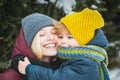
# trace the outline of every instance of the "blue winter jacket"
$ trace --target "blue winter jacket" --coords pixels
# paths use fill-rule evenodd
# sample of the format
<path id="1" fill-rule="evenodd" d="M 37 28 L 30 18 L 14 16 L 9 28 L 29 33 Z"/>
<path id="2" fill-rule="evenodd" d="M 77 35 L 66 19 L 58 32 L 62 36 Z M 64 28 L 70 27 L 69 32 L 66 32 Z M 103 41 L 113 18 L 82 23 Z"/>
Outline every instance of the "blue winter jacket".
<path id="1" fill-rule="evenodd" d="M 74 57 L 76 58 L 72 58 L 71 60 L 63 62 L 58 69 L 54 70 L 52 70 L 52 69 L 39 66 L 30 64 L 26 67 L 26 74 L 29 80 L 101 80 L 100 76 L 99 67 L 100 64 L 97 62 L 89 58 L 83 57 Z M 96 35 L 93 40 L 90 40 L 92 41 L 88 44 L 94 44 L 92 43 L 99 45 L 97 46 L 106 47 L 108 43 L 108 42 L 102 31 L 103 30 L 98 30 L 96 33 Z"/>
<path id="2" fill-rule="evenodd" d="M 46 68 L 39 66 L 35 65 L 31 65 L 31 64 L 27 66 L 26 71 L 27 74 L 26 74 L 29 80 L 100 80 L 99 65 L 97 62 L 92 60 L 93 59 L 82 57 L 76 57 L 78 58 L 73 58 L 73 59 L 62 63 L 60 67 L 58 69 L 54 70 L 50 69 L 51 68 Z"/>

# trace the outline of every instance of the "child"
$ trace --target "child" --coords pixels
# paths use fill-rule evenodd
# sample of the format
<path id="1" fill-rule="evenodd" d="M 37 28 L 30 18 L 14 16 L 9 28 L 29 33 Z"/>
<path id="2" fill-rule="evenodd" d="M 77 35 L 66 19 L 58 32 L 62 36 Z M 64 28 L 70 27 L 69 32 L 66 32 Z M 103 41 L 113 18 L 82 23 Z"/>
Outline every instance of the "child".
<path id="1" fill-rule="evenodd" d="M 68 80 L 89 80 L 87 79 L 96 80 L 109 80 L 109 76 L 106 69 L 107 59 L 106 51 L 103 48 L 107 46 L 107 42 L 106 38 L 100 29 L 104 24 L 104 21 L 102 17 L 99 13 L 98 11 L 94 10 L 85 9 L 82 11 L 77 13 L 73 13 L 61 19 L 61 21 L 67 28 L 72 35 L 78 42 L 79 43 L 75 42 L 75 45 L 70 44 L 72 43 L 72 42 L 67 45 L 63 45 L 64 40 L 61 44 L 63 46 L 67 46 L 58 49 L 58 54 L 61 58 L 62 57 L 66 58 L 66 56 L 71 59 L 67 61 L 63 62 L 59 68 L 55 70 L 52 70 L 48 68 L 45 68 L 43 67 L 30 64 L 29 60 L 26 58 L 25 57 L 25 61 L 20 61 L 19 64 L 19 69 L 23 67 L 24 67 L 24 69 L 25 73 L 24 73 L 21 71 L 19 72 L 23 74 L 27 74 L 29 80 Z M 68 37 L 66 38 L 73 39 L 70 34 L 69 36 L 65 36 Z M 59 34 L 60 39 L 65 37 L 60 35 Z M 27 66 L 22 66 L 25 64 L 27 64 Z M 61 39 L 62 42 L 63 39 Z M 97 40 L 98 38 L 99 40 L 99 41 Z M 74 52 L 71 52 L 72 50 Z M 76 40 L 71 40 L 74 41 Z M 68 42 L 70 41 L 65 41 Z M 71 48 L 66 48 L 69 47 Z M 70 49 L 71 51 L 69 51 Z M 89 46 L 86 46 L 87 45 Z M 77 53 L 74 53 L 75 52 Z M 71 54 L 72 53 L 74 54 Z"/>
<path id="2" fill-rule="evenodd" d="M 66 58 L 68 57 L 69 58 L 73 57 L 82 56 L 88 57 L 94 60 L 99 61 L 101 62 L 100 66 L 101 78 L 103 80 L 110 80 L 109 75 L 107 70 L 108 60 L 106 52 L 103 48 L 106 48 L 108 43 L 108 42 L 101 29 L 99 28 L 102 28 L 104 24 L 104 21 L 101 15 L 98 11 L 94 10 L 91 10 L 87 8 L 82 11 L 83 12 L 78 12 L 72 13 L 66 16 L 59 21 L 64 24 L 66 27 L 67 28 L 63 27 L 62 32 L 59 32 L 63 34 L 59 35 L 61 39 L 62 42 L 61 42 L 64 47 L 64 44 L 69 44 L 69 45 L 66 46 L 70 47 L 71 45 L 70 44 L 73 43 L 74 42 L 72 38 L 72 36 L 76 39 L 78 43 L 75 43 L 74 44 L 73 48 L 64 48 L 66 47 L 59 48 L 58 52 L 58 56 L 59 56 Z M 97 49 L 100 53 L 100 54 L 90 50 L 92 50 L 92 49 L 97 51 Z M 63 41 L 66 36 L 68 38 L 65 38 L 69 40 Z M 103 56 L 101 55 L 105 55 L 105 58 L 102 59 Z M 83 47 L 78 47 L 78 44 L 81 46 Z M 71 36 L 70 34 L 71 32 Z M 60 50 L 60 54 L 59 52 Z M 62 55 L 61 53 L 62 51 Z"/>

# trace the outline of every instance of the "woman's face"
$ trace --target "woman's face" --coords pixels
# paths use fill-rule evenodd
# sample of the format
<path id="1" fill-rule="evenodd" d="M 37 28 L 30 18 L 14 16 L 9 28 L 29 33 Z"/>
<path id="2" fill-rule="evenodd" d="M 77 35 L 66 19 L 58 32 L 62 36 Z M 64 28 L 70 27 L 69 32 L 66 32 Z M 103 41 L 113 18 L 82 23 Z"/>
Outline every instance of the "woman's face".
<path id="1" fill-rule="evenodd" d="M 57 33 L 56 29 L 52 26 L 47 26 L 49 27 L 46 27 L 40 30 L 39 32 L 40 40 L 41 52 L 43 56 L 55 56 L 57 53 L 58 41 L 58 37 L 56 33 Z"/>
<path id="2" fill-rule="evenodd" d="M 79 46 L 78 42 L 76 41 L 68 31 L 65 31 L 63 32 L 58 35 L 59 39 L 60 46 L 69 47 L 74 47 Z"/>

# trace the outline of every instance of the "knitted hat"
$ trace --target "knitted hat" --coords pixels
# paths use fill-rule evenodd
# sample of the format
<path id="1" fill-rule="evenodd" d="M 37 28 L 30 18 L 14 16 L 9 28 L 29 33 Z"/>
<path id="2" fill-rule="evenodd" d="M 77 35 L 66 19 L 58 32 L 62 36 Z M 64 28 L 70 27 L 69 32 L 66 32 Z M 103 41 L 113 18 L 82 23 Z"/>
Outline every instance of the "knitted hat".
<path id="1" fill-rule="evenodd" d="M 80 12 L 76 12 L 69 14 L 61 19 L 60 22 L 63 23 L 72 35 L 78 42 L 80 45 L 84 45 L 88 43 L 94 36 L 95 34 L 95 30 L 100 28 L 104 26 L 104 21 L 101 15 L 97 10 L 93 10 L 86 8 Z"/>
<path id="2" fill-rule="evenodd" d="M 22 26 L 24 34 L 25 39 L 29 47 L 30 46 L 31 46 L 32 41 L 36 33 L 41 29 L 47 26 L 53 26 L 53 19 L 45 15 L 37 13 L 32 13 L 34 14 L 29 15 L 26 17 L 22 19 Z"/>

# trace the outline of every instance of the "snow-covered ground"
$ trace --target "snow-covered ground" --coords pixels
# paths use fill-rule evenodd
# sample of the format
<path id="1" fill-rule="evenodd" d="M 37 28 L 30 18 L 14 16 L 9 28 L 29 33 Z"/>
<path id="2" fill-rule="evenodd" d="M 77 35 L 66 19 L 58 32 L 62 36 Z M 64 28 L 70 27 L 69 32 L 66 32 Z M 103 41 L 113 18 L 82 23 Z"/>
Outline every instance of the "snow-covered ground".
<path id="1" fill-rule="evenodd" d="M 120 68 L 117 68 L 113 69 L 109 71 L 111 80 L 120 80 Z"/>

